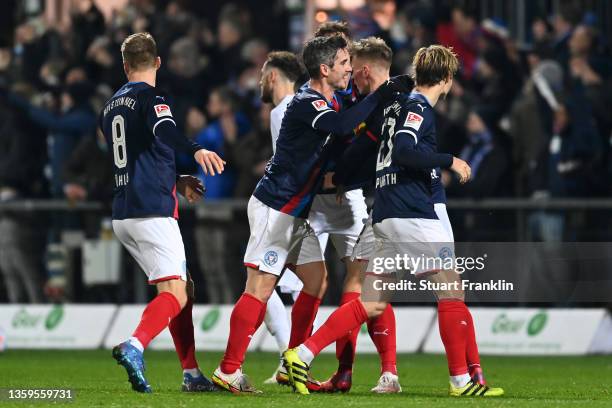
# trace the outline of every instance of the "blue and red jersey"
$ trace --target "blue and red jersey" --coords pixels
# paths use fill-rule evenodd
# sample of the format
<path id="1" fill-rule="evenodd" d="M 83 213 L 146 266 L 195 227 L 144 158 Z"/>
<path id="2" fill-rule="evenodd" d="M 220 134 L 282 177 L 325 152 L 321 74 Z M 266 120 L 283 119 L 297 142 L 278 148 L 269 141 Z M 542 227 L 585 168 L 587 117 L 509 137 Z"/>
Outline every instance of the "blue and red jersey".
<path id="1" fill-rule="evenodd" d="M 178 202 L 176 196 L 176 182 L 175 149 L 192 153 L 200 149 L 199 145 L 190 142 L 178 133 L 172 111 L 172 103 L 168 95 L 144 82 L 128 82 L 117 91 L 105 104 L 99 118 L 99 127 L 106 139 L 113 157 L 114 193 L 112 209 L 112 219 L 123 219 L 156 216 L 178 218 Z"/>

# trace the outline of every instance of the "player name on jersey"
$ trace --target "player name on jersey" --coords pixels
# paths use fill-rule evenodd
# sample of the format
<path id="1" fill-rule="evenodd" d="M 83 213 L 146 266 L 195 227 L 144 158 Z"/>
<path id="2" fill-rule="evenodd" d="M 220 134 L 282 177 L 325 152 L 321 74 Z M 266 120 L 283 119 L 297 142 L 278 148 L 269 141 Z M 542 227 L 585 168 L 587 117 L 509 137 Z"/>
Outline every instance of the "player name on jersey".
<path id="1" fill-rule="evenodd" d="M 383 176 L 376 177 L 376 186 L 374 187 L 379 188 L 384 187 L 388 185 L 393 185 L 397 183 L 397 173 L 390 173 L 386 174 L 381 175 Z"/>
<path id="2" fill-rule="evenodd" d="M 106 116 L 110 110 L 114 109 L 115 107 L 124 106 L 129 108 L 132 110 L 136 109 L 135 108 L 136 100 L 132 98 L 126 96 L 124 97 L 119 97 L 110 101 L 106 106 L 104 109 L 103 115 Z"/>

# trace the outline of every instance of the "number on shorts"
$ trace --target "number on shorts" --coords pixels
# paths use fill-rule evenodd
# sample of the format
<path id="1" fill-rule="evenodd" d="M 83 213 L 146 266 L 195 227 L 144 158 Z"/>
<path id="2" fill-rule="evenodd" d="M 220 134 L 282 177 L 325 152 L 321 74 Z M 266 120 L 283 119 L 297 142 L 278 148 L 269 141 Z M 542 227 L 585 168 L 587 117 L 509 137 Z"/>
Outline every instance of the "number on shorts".
<path id="1" fill-rule="evenodd" d="M 383 137 L 383 141 L 380 146 L 379 152 L 378 153 L 376 170 L 379 171 L 391 165 L 391 158 L 393 146 L 393 141 L 395 133 L 395 128 L 396 120 L 392 117 L 388 117 L 385 121 L 382 128 L 381 133 Z M 388 134 L 384 133 L 388 131 Z"/>
<path id="2" fill-rule="evenodd" d="M 112 135 L 113 147 L 114 163 L 117 168 L 124 168 L 127 164 L 127 155 L 125 133 L 125 125 L 124 118 L 120 115 L 116 115 L 112 121 Z"/>

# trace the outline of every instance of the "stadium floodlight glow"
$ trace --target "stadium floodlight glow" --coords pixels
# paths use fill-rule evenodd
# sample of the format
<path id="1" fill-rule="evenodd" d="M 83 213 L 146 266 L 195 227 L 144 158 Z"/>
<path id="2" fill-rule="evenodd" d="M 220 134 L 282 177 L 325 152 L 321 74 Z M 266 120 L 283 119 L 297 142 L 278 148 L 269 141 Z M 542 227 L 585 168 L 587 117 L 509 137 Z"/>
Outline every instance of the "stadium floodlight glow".
<path id="1" fill-rule="evenodd" d="M 328 13 L 324 11 L 318 11 L 315 15 L 315 21 L 318 23 L 322 23 L 328 20 Z"/>

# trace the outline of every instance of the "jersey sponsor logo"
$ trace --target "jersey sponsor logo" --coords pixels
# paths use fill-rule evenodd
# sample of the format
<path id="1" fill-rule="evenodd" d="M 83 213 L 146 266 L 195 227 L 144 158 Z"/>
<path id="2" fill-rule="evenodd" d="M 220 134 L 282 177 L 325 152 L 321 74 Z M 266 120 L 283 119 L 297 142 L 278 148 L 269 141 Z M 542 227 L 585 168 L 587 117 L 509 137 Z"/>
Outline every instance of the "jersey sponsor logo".
<path id="1" fill-rule="evenodd" d="M 410 127 L 418 131 L 423 121 L 423 117 L 422 116 L 418 114 L 413 112 L 409 112 L 405 121 L 404 124 L 405 127 Z"/>
<path id="2" fill-rule="evenodd" d="M 323 111 L 329 109 L 330 109 L 326 101 L 320 99 L 312 102 L 313 107 L 318 111 Z"/>
<path id="3" fill-rule="evenodd" d="M 154 109 L 157 117 L 159 118 L 161 117 L 168 116 L 172 117 L 172 112 L 171 114 L 170 107 L 166 104 L 157 104 L 159 105 L 154 105 Z"/>
<path id="4" fill-rule="evenodd" d="M 268 266 L 273 267 L 271 266 L 275 265 L 278 260 L 278 255 L 276 251 L 267 251 L 264 256 L 264 263 Z"/>

